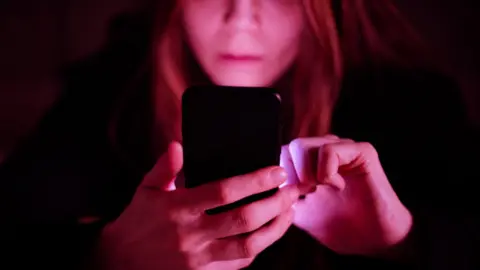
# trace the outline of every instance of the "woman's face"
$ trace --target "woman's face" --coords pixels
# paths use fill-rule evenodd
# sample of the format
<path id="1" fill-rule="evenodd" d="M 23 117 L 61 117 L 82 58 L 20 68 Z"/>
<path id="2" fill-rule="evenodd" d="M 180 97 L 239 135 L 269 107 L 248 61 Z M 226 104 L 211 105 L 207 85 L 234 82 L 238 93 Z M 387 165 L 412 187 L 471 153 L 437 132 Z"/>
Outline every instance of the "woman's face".
<path id="1" fill-rule="evenodd" d="M 220 85 L 239 86 L 268 86 L 281 76 L 294 60 L 298 52 L 300 38 L 304 23 L 302 9 L 300 0 L 183 0 L 183 17 L 185 29 L 190 46 L 200 64 L 213 82 Z"/>

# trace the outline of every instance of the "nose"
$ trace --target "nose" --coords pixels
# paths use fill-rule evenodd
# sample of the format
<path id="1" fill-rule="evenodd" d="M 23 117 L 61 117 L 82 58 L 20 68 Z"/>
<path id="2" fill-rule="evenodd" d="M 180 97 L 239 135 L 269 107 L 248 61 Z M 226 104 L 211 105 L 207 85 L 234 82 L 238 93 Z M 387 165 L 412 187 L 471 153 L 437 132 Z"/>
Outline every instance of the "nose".
<path id="1" fill-rule="evenodd" d="M 230 4 L 227 11 L 225 15 L 225 23 L 239 30 L 249 30 L 258 27 L 259 23 L 259 5 L 262 0 L 230 0 Z"/>

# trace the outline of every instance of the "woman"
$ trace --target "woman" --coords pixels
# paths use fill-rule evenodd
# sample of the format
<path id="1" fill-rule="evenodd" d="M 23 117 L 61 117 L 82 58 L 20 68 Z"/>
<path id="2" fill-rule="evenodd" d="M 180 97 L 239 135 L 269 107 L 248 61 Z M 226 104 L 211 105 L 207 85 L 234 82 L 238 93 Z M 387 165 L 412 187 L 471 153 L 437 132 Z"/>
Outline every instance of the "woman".
<path id="1" fill-rule="evenodd" d="M 463 237 L 475 237 L 475 229 L 469 215 L 470 197 L 465 184 L 474 176 L 466 171 L 474 161 L 460 159 L 471 149 L 464 114 L 452 84 L 424 69 L 410 43 L 413 36 L 389 1 L 291 0 L 173 1 L 159 1 L 152 39 L 144 38 L 138 29 L 146 30 L 149 23 L 133 26 L 134 37 L 116 40 L 121 46 L 112 46 L 97 58 L 70 73 L 64 98 L 39 127 L 39 131 L 3 164 L 1 178 L 6 179 L 5 216 L 16 226 L 12 235 L 22 254 L 41 255 L 36 262 L 72 269 L 85 263 L 107 269 L 236 269 L 244 267 L 286 269 L 347 269 L 354 266 L 370 267 L 473 268 L 473 249 Z M 174 183 L 182 166 L 179 124 L 179 99 L 185 87 L 197 83 L 246 86 L 276 86 L 283 98 L 286 123 L 282 167 L 266 168 L 249 174 L 186 190 Z M 280 185 L 288 180 L 288 184 L 274 196 L 219 215 L 205 215 L 204 211 Z M 142 41 L 153 45 L 153 62 L 145 65 L 142 61 L 149 55 Z"/>

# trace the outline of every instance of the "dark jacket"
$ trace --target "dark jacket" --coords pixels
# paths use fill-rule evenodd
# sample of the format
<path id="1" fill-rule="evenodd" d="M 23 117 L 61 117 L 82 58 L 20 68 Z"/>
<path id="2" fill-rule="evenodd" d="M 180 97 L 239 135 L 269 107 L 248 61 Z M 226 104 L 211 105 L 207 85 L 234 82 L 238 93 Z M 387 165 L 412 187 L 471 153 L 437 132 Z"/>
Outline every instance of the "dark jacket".
<path id="1" fill-rule="evenodd" d="M 102 226 L 119 215 L 129 202 L 139 182 L 155 161 L 153 157 L 148 156 L 148 124 L 151 119 L 150 111 L 145 109 L 149 94 L 148 72 L 137 74 L 147 54 L 135 44 L 126 42 L 119 46 L 112 46 L 78 65 L 66 74 L 65 89 L 62 97 L 46 116 L 35 131 L 0 167 L 2 220 L 6 263 L 10 259 L 16 264 L 5 269 L 20 269 L 23 263 L 53 268 L 78 269 L 91 254 Z M 348 269 L 353 267 L 423 269 L 476 269 L 477 265 L 478 217 L 474 206 L 476 193 L 473 185 L 479 180 L 477 136 L 469 127 L 460 94 L 452 82 L 431 72 L 386 67 L 379 69 L 370 68 L 351 70 L 346 75 L 340 97 L 334 112 L 332 133 L 339 136 L 372 143 L 376 148 L 389 179 L 400 198 L 414 215 L 415 226 L 412 235 L 416 255 L 412 264 L 402 264 L 373 259 L 337 255 L 322 246 L 302 231 L 294 227 L 279 241 L 260 255 L 252 268 L 270 266 L 275 269 Z M 135 90 L 128 98 L 132 104 L 142 105 L 125 108 L 129 113 L 120 129 L 125 136 L 120 142 L 130 155 L 129 163 L 111 143 L 108 133 L 110 120 L 126 83 Z M 100 216 L 102 221 L 89 225 L 82 225 L 77 221 L 84 216 Z"/>

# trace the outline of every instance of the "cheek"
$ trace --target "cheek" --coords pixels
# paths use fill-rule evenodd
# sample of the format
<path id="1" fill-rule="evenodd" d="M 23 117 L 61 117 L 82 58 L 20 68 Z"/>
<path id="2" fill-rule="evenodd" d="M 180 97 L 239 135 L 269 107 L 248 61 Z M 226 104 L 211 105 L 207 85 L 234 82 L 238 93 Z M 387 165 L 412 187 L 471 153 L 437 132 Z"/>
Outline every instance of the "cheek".
<path id="1" fill-rule="evenodd" d="M 198 6 L 194 4 L 185 5 L 183 13 L 183 23 L 187 39 L 190 46 L 193 51 L 202 63 L 203 59 L 215 51 L 213 40 L 220 26 L 221 18 L 218 18 L 218 13 L 213 7 Z"/>
<path id="2" fill-rule="evenodd" d="M 269 49 L 265 50 L 269 53 L 269 59 L 276 63 L 271 63 L 271 67 L 285 68 L 291 64 L 297 56 L 304 26 L 303 18 L 298 13 L 297 15 L 280 18 L 275 23 L 265 25 L 265 36 L 266 34 L 265 46 Z"/>

